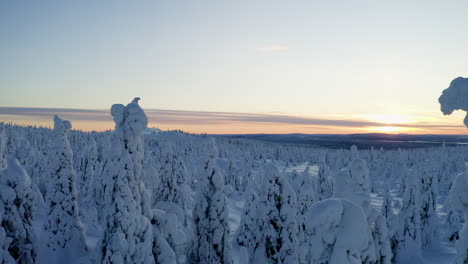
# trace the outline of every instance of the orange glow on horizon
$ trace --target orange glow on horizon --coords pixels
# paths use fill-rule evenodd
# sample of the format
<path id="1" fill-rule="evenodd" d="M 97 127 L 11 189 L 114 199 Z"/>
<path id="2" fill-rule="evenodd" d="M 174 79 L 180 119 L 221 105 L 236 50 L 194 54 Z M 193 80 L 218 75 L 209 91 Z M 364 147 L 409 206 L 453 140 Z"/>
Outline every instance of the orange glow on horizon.
<path id="1" fill-rule="evenodd" d="M 210 122 L 206 120 L 200 120 L 200 123 L 184 123 L 183 121 L 177 122 L 161 122 L 155 117 L 150 119 L 148 127 L 156 127 L 164 131 L 171 130 L 180 130 L 191 133 L 199 134 L 203 133 L 212 134 L 286 134 L 294 133 L 311 134 L 343 134 L 384 133 L 397 134 L 401 133 L 412 134 L 467 134 L 468 129 L 462 126 L 436 126 L 432 127 L 423 125 L 428 123 L 415 122 L 416 118 L 383 115 L 374 117 L 382 118 L 380 123 L 384 124 L 399 121 L 397 125 L 367 126 L 341 126 L 327 125 L 283 123 L 248 121 L 218 120 Z M 0 122 L 11 123 L 21 125 L 33 125 L 53 128 L 53 123 L 52 118 L 41 118 L 26 116 L 16 116 L 0 115 Z M 87 131 L 102 131 L 115 129 L 113 121 L 111 119 L 107 121 L 85 120 L 77 120 L 69 119 L 72 123 L 72 129 Z M 434 124 L 440 124 L 440 120 L 435 120 Z M 404 122 L 412 122 L 408 124 L 404 124 Z M 387 122 L 382 122 L 387 119 Z M 397 126 L 401 124 L 404 126 Z"/>

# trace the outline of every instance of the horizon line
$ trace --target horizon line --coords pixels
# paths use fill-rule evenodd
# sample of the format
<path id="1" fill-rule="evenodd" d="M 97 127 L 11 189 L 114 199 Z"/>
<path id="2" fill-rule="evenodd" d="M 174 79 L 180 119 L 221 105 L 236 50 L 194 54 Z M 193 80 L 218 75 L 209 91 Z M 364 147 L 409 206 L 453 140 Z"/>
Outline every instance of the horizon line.
<path id="1" fill-rule="evenodd" d="M 369 128 L 388 127 L 394 127 L 409 130 L 423 130 L 422 133 L 407 133 L 403 131 L 395 131 L 401 133 L 383 133 L 384 134 L 445 134 L 459 130 L 456 134 L 463 135 L 460 129 L 467 129 L 463 126 L 437 122 L 431 123 L 425 122 L 403 123 L 387 123 L 355 118 L 350 119 L 328 118 L 309 117 L 291 114 L 253 113 L 186 110 L 152 109 L 144 109 L 149 121 L 148 124 L 167 130 L 180 130 L 192 133 L 221 134 L 230 135 L 251 134 L 358 134 L 381 133 L 377 131 L 361 131 Z M 46 126 L 52 123 L 52 116 L 57 115 L 72 122 L 75 128 L 80 128 L 84 131 L 101 131 L 114 129 L 113 122 L 110 110 L 102 109 L 59 108 L 29 107 L 0 107 L 0 121 L 11 122 L 21 125 L 37 125 Z"/>

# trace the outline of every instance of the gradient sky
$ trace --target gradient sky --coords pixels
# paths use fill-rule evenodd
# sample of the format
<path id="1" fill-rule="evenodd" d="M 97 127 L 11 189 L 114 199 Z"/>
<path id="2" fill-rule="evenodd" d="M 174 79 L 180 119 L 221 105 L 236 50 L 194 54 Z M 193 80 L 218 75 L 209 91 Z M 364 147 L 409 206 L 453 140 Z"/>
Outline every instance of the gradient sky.
<path id="1" fill-rule="evenodd" d="M 448 117 L 441 115 L 437 99 L 453 78 L 467 76 L 468 64 L 468 1 L 355 1 L 351 0 L 333 1 L 133 1 L 98 1 L 1 1 L 0 9 L 0 107 L 64 108 L 83 109 L 109 109 L 113 103 L 126 103 L 136 96 L 142 97 L 141 104 L 145 109 L 183 110 L 186 117 L 190 111 L 205 114 L 206 123 L 192 123 L 190 118 L 173 120 L 154 117 L 154 125 L 169 129 L 183 128 L 195 132 L 224 133 L 231 130 L 236 133 L 271 132 L 342 133 L 373 132 L 438 133 L 466 134 L 466 129 L 462 125 L 463 113 Z M 294 118 L 365 122 L 370 124 L 362 126 L 327 124 L 295 124 Z M 0 120 L 28 124 L 45 124 L 18 112 L 0 113 Z M 259 119 L 211 121 L 212 112 L 225 112 L 243 115 L 249 113 Z M 77 118 L 81 129 L 113 127 Z M 280 122 L 276 119 L 264 120 L 263 115 L 283 116 L 294 121 Z M 404 125 L 392 131 L 395 124 Z"/>

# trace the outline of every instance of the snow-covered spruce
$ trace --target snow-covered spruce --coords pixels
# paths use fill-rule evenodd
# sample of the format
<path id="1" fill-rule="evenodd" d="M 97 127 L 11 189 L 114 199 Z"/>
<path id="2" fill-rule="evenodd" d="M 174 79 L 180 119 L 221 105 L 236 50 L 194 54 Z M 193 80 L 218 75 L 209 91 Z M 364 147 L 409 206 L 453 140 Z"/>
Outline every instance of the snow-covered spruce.
<path id="1" fill-rule="evenodd" d="M 459 174 L 456 178 L 452 187 L 449 194 L 449 203 L 455 208 L 463 211 L 464 217 L 465 222 L 462 229 L 459 233 L 460 239 L 456 242 L 457 248 L 457 255 L 455 263 L 458 264 L 464 264 L 468 263 L 468 192 L 467 194 L 468 186 L 468 170 L 463 173 Z"/>
<path id="2" fill-rule="evenodd" d="M 257 206 L 258 213 L 257 226 L 258 234 L 261 238 L 260 243 L 252 258 L 254 263 L 297 263 L 298 259 L 296 250 L 297 246 L 297 234 L 298 230 L 297 223 L 297 196 L 285 177 L 282 176 L 278 168 L 270 163 L 266 163 L 262 177 L 261 186 L 262 190 L 259 195 L 259 202 Z"/>
<path id="3" fill-rule="evenodd" d="M 397 263 L 407 261 L 411 263 L 422 263 L 421 252 L 421 231 L 420 227 L 421 223 L 420 207 L 421 209 L 420 187 L 417 175 L 410 173 L 407 178 L 406 189 L 403 199 L 402 206 L 398 216 L 399 220 L 398 227 L 392 239 L 392 247 L 394 254 L 394 258 Z"/>
<path id="4" fill-rule="evenodd" d="M 46 239 L 45 241 L 47 248 L 41 258 L 43 262 L 52 263 L 62 263 L 68 259 L 76 259 L 86 257 L 87 253 L 82 226 L 79 216 L 77 201 L 77 194 L 75 184 L 76 175 L 72 165 L 73 156 L 67 136 L 68 131 L 71 127 L 70 122 L 55 116 L 54 123 L 55 142 L 50 149 L 50 163 L 48 164 L 50 171 L 50 175 L 47 184 L 47 194 L 46 199 L 49 210 L 45 225 Z"/>
<path id="5" fill-rule="evenodd" d="M 361 207 L 351 201 L 344 199 L 335 199 L 327 199 L 316 203 L 310 208 L 306 222 L 306 229 L 308 250 L 306 259 L 307 263 L 328 264 L 345 264 L 368 263 L 375 263 L 376 259 L 373 239 L 366 219 L 366 215 Z"/>
<path id="6" fill-rule="evenodd" d="M 8 251 L 11 241 L 11 239 L 6 236 L 6 234 L 5 230 L 2 225 L 1 227 L 0 225 L 0 263 L 9 264 L 13 264 L 17 263 L 15 261 Z M 0 201 L 0 221 L 3 221 L 3 216 L 5 212 L 3 202 Z"/>
<path id="7" fill-rule="evenodd" d="M 248 188 L 246 192 L 246 199 L 243 212 L 241 216 L 241 222 L 236 234 L 236 242 L 247 250 L 249 256 L 253 256 L 255 251 L 258 247 L 261 241 L 260 239 L 258 227 L 256 222 L 258 218 L 257 213 L 257 204 L 259 201 L 258 195 L 256 193 L 252 188 Z"/>
<path id="8" fill-rule="evenodd" d="M 213 153 L 210 158 L 205 163 L 205 176 L 202 182 L 203 187 L 201 189 L 195 205 L 193 215 L 195 223 L 195 241 L 190 258 L 190 263 L 205 263 L 209 264 L 222 263 L 228 264 L 232 263 L 231 246 L 229 239 L 229 228 L 227 206 L 227 198 L 224 192 L 225 186 L 224 176 L 216 165 L 216 160 L 218 156 L 216 147 L 213 140 L 210 144 Z"/>
<path id="9" fill-rule="evenodd" d="M 111 263 L 115 264 L 132 263 L 154 263 L 153 248 L 154 235 L 150 221 L 152 215 L 149 204 L 150 196 L 142 181 L 142 166 L 144 152 L 143 145 L 143 132 L 147 125 L 148 120 L 143 110 L 138 104 L 139 97 L 127 105 L 116 104 L 112 106 L 111 113 L 117 126 L 112 136 L 110 152 L 104 170 L 103 180 L 105 185 L 104 196 L 106 208 L 104 234 L 99 251 L 99 263 Z"/>
<path id="10" fill-rule="evenodd" d="M 4 170 L 0 172 L 0 202 L 2 205 L 0 216 L 2 218 L 0 221 L 4 234 L 9 241 L 9 245 L 4 249 L 19 263 L 35 263 L 37 260 L 37 243 L 33 229 L 32 223 L 33 219 L 33 208 L 34 204 L 31 186 L 31 181 L 27 173 L 15 158 L 9 157 L 7 160 L 7 166 Z"/>
<path id="11" fill-rule="evenodd" d="M 4 169 L 6 165 L 5 152 L 6 136 L 4 130 L 2 126 L 4 124 L 0 124 L 0 170 Z"/>
<path id="12" fill-rule="evenodd" d="M 441 106 L 441 110 L 444 115 L 448 115 L 452 114 L 456 110 L 461 110 L 468 111 L 468 78 L 458 77 L 451 82 L 449 87 L 443 91 L 441 96 L 439 98 L 439 102 Z M 468 127 L 468 112 L 464 120 L 464 124 Z"/>
<path id="13" fill-rule="evenodd" d="M 379 214 L 375 209 L 370 207 L 369 171 L 365 160 L 357 158 L 357 148 L 352 148 L 351 151 L 354 158 L 349 165 L 349 168 L 342 169 L 336 176 L 335 181 L 335 188 L 334 197 L 347 199 L 356 203 L 365 211 L 367 222 L 371 231 L 375 247 L 376 263 L 390 263 L 391 257 L 391 251 L 388 234 L 386 219 L 383 215 Z"/>
<path id="14" fill-rule="evenodd" d="M 436 214 L 436 195 L 437 191 L 436 180 L 436 175 L 435 170 L 429 162 L 426 161 L 421 164 L 422 166 L 418 169 L 420 185 L 420 190 L 421 192 L 420 197 L 421 205 L 420 212 L 420 216 L 421 224 L 419 228 L 421 229 L 421 243 L 422 247 L 436 247 L 439 240 L 439 225 L 438 218 Z"/>

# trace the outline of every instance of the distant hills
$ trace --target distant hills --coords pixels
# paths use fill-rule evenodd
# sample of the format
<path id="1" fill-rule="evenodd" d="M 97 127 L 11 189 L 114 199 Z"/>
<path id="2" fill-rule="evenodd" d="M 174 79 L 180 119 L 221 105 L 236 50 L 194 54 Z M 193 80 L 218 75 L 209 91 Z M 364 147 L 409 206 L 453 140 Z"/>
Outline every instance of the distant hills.
<path id="1" fill-rule="evenodd" d="M 233 135 L 216 135 L 218 136 L 249 139 L 267 142 L 294 144 L 304 144 L 317 147 L 332 148 L 348 148 L 354 144 L 359 148 L 363 149 L 378 148 L 390 149 L 403 148 L 442 147 L 443 143 L 447 146 L 452 146 L 468 144 L 468 135 L 423 135 L 401 134 L 370 133 L 368 134 L 349 134 L 345 135 L 339 134 L 305 134 L 296 133 L 292 134 L 255 134 Z"/>

